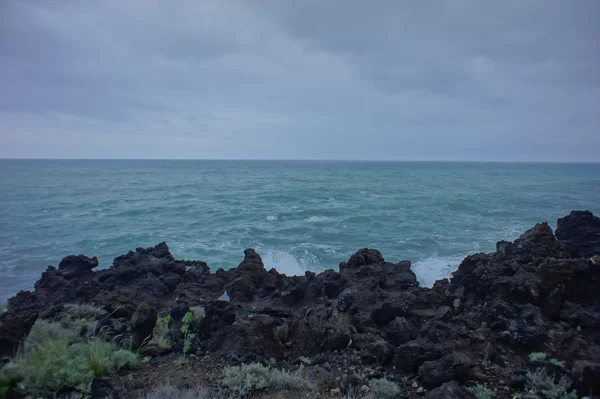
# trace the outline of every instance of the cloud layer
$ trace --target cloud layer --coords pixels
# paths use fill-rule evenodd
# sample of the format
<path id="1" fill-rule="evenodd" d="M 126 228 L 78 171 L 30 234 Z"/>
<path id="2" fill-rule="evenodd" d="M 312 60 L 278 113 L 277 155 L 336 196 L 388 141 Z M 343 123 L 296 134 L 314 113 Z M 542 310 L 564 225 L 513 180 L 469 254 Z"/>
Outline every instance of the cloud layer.
<path id="1" fill-rule="evenodd" d="M 0 3 L 0 157 L 331 159 L 600 161 L 600 3 L 594 0 L 577 1 L 545 0 L 482 2 L 478 0 L 408 1 L 331 1 L 127 0 L 8 0 Z"/>

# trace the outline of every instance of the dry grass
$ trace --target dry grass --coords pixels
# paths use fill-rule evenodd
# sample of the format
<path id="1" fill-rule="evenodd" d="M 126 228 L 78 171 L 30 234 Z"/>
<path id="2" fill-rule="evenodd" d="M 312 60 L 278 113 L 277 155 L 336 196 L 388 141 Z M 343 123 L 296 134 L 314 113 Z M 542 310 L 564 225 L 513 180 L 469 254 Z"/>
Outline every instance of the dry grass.
<path id="1" fill-rule="evenodd" d="M 166 384 L 156 387 L 151 391 L 140 396 L 140 399 L 234 399 L 235 397 L 225 393 L 213 391 L 202 387 L 190 388 L 181 388 Z"/>

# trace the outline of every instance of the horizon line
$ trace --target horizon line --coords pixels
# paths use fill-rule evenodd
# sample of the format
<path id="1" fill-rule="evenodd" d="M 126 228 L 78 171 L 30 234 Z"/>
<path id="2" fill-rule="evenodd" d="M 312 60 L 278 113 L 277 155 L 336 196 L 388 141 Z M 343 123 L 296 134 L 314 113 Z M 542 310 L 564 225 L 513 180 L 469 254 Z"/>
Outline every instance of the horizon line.
<path id="1" fill-rule="evenodd" d="M 593 164 L 600 163 L 600 160 L 588 160 L 584 161 L 570 160 L 469 160 L 447 159 L 417 159 L 413 160 L 391 159 L 313 159 L 291 158 L 287 159 L 281 158 L 87 158 L 33 157 L 0 157 L 0 161 L 11 160 L 50 161 L 228 161 L 283 162 L 361 162 L 384 163 L 489 163 L 514 163 L 557 164 Z"/>

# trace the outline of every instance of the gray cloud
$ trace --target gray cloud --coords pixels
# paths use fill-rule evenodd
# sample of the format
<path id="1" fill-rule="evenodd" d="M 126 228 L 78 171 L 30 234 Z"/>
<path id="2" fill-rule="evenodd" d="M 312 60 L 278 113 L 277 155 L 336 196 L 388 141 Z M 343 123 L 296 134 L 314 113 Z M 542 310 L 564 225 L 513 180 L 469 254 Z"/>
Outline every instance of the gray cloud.
<path id="1" fill-rule="evenodd" d="M 140 0 L 91 2 L 80 0 L 10 0 L 0 3 L 0 157 L 269 158 L 523 160 L 558 160 L 599 161 L 600 91 L 600 3 L 593 0 L 567 2 L 556 0 L 485 2 L 470 0 L 428 2 L 418 1 L 317 1 L 285 2 L 273 0 L 247 1 Z"/>

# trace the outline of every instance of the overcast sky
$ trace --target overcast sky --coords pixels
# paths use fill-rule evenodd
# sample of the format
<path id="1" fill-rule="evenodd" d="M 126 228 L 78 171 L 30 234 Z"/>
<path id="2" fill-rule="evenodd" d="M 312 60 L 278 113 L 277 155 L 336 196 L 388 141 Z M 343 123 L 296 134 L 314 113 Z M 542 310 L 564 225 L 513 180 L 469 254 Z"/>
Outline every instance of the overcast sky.
<path id="1" fill-rule="evenodd" d="M 600 1 L 596 0 L 447 0 L 367 1 L 288 0 L 0 0 L 0 157 L 99 158 L 163 158 L 469 160 L 600 161 Z"/>

